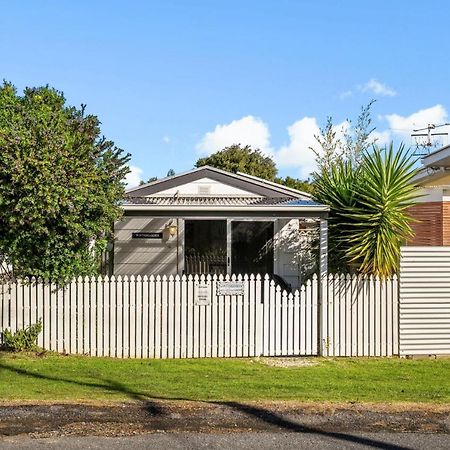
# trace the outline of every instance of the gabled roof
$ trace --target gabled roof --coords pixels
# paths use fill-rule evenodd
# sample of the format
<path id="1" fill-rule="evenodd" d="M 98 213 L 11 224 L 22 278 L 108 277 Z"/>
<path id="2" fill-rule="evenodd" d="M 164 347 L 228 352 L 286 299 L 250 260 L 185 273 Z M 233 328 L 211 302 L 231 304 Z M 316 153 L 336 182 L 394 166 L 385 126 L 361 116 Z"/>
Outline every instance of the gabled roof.
<path id="1" fill-rule="evenodd" d="M 241 173 L 232 173 L 209 166 L 203 166 L 198 168 L 169 177 L 158 180 L 133 188 L 126 190 L 127 197 L 144 197 L 157 194 L 159 192 L 204 178 L 208 178 L 244 190 L 248 191 L 257 196 L 273 198 L 311 200 L 311 195 L 301 191 L 291 188 L 253 176 Z"/>

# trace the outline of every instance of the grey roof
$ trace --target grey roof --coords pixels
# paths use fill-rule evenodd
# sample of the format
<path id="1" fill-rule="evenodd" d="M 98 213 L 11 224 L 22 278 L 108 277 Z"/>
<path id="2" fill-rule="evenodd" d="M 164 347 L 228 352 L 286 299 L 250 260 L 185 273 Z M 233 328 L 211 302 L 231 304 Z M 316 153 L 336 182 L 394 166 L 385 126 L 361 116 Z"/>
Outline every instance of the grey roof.
<path id="1" fill-rule="evenodd" d="M 140 197 L 127 196 L 123 205 L 148 205 L 167 206 L 171 205 L 176 206 L 263 206 L 315 206 L 320 204 L 311 200 L 304 200 L 292 198 L 272 197 L 250 196 L 216 196 L 212 195 L 206 196 L 178 196 L 162 196 Z"/>

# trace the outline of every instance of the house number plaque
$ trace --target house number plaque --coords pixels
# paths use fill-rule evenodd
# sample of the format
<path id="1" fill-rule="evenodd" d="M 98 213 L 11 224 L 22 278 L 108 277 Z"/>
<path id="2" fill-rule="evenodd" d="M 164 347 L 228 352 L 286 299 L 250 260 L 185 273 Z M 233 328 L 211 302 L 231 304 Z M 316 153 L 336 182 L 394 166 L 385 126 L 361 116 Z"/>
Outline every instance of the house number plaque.
<path id="1" fill-rule="evenodd" d="M 223 281 L 217 283 L 217 292 L 216 292 L 218 296 L 224 295 L 231 296 L 243 296 L 244 294 L 244 282 L 242 281 Z"/>
<path id="2" fill-rule="evenodd" d="M 133 232 L 132 235 L 132 239 L 162 239 L 163 237 L 163 233 L 161 232 Z"/>

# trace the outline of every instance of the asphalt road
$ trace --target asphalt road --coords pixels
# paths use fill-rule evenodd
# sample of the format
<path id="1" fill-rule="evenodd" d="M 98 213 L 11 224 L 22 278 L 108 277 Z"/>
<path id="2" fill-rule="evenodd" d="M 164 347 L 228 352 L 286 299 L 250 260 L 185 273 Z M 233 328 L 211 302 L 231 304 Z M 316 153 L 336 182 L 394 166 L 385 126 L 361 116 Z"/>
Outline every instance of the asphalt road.
<path id="1" fill-rule="evenodd" d="M 145 435 L 124 437 L 96 437 L 88 436 L 82 437 L 70 436 L 40 439 L 21 436 L 9 437 L 0 439 L 0 446 L 1 450 L 34 449 L 55 449 L 63 448 L 68 450 L 89 449 L 127 450 L 132 449 L 176 450 L 185 449 L 237 449 L 256 450 L 275 449 L 279 450 L 292 449 L 352 449 L 386 449 L 401 450 L 410 449 L 425 450 L 429 449 L 440 450 L 448 450 L 450 446 L 450 434 L 402 433 L 338 433 L 334 436 L 303 433 L 256 432 L 258 433 L 240 432 L 236 433 L 213 434 L 207 433 L 158 433 Z"/>

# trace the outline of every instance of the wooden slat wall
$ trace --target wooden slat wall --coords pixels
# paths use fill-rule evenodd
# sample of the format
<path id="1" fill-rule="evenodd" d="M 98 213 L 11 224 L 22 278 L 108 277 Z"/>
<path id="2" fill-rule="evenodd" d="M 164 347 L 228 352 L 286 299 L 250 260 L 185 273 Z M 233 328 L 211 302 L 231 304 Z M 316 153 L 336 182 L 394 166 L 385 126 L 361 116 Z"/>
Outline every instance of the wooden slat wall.
<path id="1" fill-rule="evenodd" d="M 400 280 L 400 355 L 404 356 L 411 355 L 450 355 L 450 247 L 423 247 L 403 247 L 401 251 Z"/>
<path id="2" fill-rule="evenodd" d="M 355 276 L 339 274 L 333 275 L 332 274 L 322 280 L 321 343 L 322 347 L 321 351 L 324 356 L 389 356 L 398 355 L 398 321 L 397 317 L 398 303 L 398 289 L 396 276 L 389 280 L 380 280 L 370 276 Z"/>

